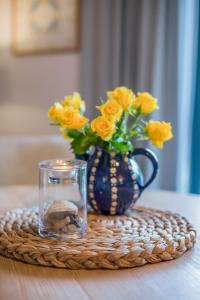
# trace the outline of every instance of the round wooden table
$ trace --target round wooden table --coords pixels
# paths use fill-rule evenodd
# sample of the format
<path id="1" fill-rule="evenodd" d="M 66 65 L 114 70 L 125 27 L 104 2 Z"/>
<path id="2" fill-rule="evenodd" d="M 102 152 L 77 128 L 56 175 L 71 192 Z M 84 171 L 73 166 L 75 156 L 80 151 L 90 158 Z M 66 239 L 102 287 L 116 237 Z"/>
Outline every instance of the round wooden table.
<path id="1" fill-rule="evenodd" d="M 195 300 L 200 299 L 200 241 L 199 237 L 194 248 L 178 259 L 153 265 L 148 265 L 138 268 L 119 270 L 114 271 L 106 270 L 97 270 L 93 271 L 85 270 L 73 270 L 49 268 L 31 265 L 19 262 L 0 256 L 0 300 L 36 300 L 44 299 L 53 300 L 83 300 L 87 299 L 102 300 L 134 299 L 139 300 L 158 300 L 168 299 Z M 139 202 L 140 205 L 166 210 L 169 210 L 180 213 L 189 219 L 194 225 L 198 232 L 200 232 L 200 197 L 193 195 L 183 195 L 171 192 L 163 191 L 148 191 L 144 193 Z M 36 186 L 9 186 L 0 188 L 0 213 L 13 208 L 26 206 L 27 207 L 37 204 L 38 198 L 38 191 Z"/>

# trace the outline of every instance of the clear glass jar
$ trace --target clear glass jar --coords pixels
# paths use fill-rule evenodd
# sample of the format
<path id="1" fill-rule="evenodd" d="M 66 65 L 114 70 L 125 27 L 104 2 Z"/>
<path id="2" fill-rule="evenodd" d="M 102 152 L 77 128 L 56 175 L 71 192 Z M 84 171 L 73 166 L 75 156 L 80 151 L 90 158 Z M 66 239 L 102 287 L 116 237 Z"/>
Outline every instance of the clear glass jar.
<path id="1" fill-rule="evenodd" d="M 87 232 L 87 216 L 86 193 L 87 186 L 86 185 L 86 170 L 87 164 L 85 161 L 77 160 L 73 160 L 69 161 L 64 159 L 57 159 L 53 160 L 48 160 L 39 162 L 39 202 L 40 200 L 39 209 L 39 233 L 41 236 L 63 240 L 82 237 Z"/>

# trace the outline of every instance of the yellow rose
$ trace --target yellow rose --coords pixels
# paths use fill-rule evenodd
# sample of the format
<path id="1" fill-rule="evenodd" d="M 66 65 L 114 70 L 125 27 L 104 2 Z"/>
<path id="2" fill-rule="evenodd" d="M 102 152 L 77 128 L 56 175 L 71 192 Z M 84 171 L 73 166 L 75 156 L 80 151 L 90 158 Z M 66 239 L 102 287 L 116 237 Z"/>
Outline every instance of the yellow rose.
<path id="1" fill-rule="evenodd" d="M 66 96 L 62 102 L 60 103 L 64 106 L 62 107 L 69 107 L 79 110 L 77 111 L 81 111 L 82 115 L 85 111 L 85 103 L 82 99 L 79 93 L 75 92 L 72 95 Z"/>
<path id="2" fill-rule="evenodd" d="M 137 93 L 137 96 L 134 101 L 133 106 L 135 108 L 139 108 L 141 109 L 141 113 L 145 114 L 149 114 L 155 110 L 159 108 L 157 104 L 157 99 L 155 98 L 150 94 L 146 92 L 142 92 L 144 93 Z"/>
<path id="3" fill-rule="evenodd" d="M 110 99 L 105 103 L 99 106 L 97 106 L 97 109 L 99 109 L 103 116 L 104 116 L 110 119 L 110 120 L 114 120 L 119 121 L 121 117 L 123 111 L 121 106 L 120 106 L 116 100 L 112 99 Z"/>
<path id="4" fill-rule="evenodd" d="M 77 110 L 72 108 L 69 108 L 65 110 L 65 111 L 62 115 L 60 119 L 60 123 L 61 127 L 71 129 L 81 129 L 89 120 L 85 117 L 80 114 Z"/>
<path id="5" fill-rule="evenodd" d="M 113 99 L 117 101 L 125 111 L 126 110 L 133 104 L 134 97 L 135 97 L 131 89 L 127 89 L 129 88 L 122 86 L 114 89 L 114 90 L 107 93 L 109 99 Z"/>
<path id="6" fill-rule="evenodd" d="M 106 117 L 102 116 L 98 116 L 98 117 L 94 119 L 91 123 L 91 127 L 92 131 L 96 132 L 97 135 L 101 137 L 102 140 L 107 141 L 111 139 L 113 134 L 114 134 L 115 130 L 115 123 L 107 119 Z"/>
<path id="7" fill-rule="evenodd" d="M 156 147 L 163 148 L 163 143 L 173 137 L 172 128 L 171 124 L 170 123 L 155 121 L 149 121 L 146 126 L 147 136 L 148 134 L 150 141 L 151 139 L 152 144 L 156 146 Z"/>
<path id="8" fill-rule="evenodd" d="M 56 103 L 52 106 L 50 108 L 48 112 L 48 116 L 53 122 L 58 123 L 60 122 L 60 119 L 64 111 L 65 111 L 61 104 L 58 102 L 54 102 Z"/>

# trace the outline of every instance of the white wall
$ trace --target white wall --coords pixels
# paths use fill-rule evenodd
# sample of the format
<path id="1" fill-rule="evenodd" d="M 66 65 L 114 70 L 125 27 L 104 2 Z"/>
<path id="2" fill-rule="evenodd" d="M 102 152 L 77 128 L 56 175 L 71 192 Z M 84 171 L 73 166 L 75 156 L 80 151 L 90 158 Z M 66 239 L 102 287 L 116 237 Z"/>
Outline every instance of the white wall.
<path id="1" fill-rule="evenodd" d="M 10 50 L 11 38 L 11 0 L 0 0 L 0 135 L 40 134 L 54 133 L 58 131 L 49 124 L 46 113 L 50 105 L 55 101 L 61 99 L 65 95 L 79 90 L 79 80 L 80 58 L 79 52 L 74 53 L 56 54 L 34 55 L 25 56 L 21 57 L 13 55 Z"/>

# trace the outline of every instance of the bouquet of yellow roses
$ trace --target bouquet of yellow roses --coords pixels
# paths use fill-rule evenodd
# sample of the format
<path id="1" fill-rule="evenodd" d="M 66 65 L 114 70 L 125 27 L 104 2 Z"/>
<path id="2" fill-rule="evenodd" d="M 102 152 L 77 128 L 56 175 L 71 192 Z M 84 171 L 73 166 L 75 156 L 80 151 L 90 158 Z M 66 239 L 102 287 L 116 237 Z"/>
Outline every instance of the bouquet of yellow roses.
<path id="1" fill-rule="evenodd" d="M 113 150 L 120 153 L 126 153 L 134 150 L 134 140 L 150 140 L 154 146 L 162 148 L 164 142 L 172 138 L 172 127 L 170 123 L 155 121 L 145 121 L 145 116 L 158 109 L 157 100 L 153 96 L 146 92 L 140 92 L 135 95 L 131 89 L 121 86 L 111 91 L 107 92 L 107 100 L 96 107 L 100 114 L 91 121 L 84 116 L 85 112 L 85 102 L 81 97 L 79 93 L 75 92 L 71 95 L 65 97 L 64 100 L 57 102 L 49 109 L 48 116 L 54 125 L 59 126 L 61 132 L 65 138 L 71 140 L 71 147 L 74 153 L 78 155 L 85 154 L 91 146 L 99 146 L 109 152 Z"/>

